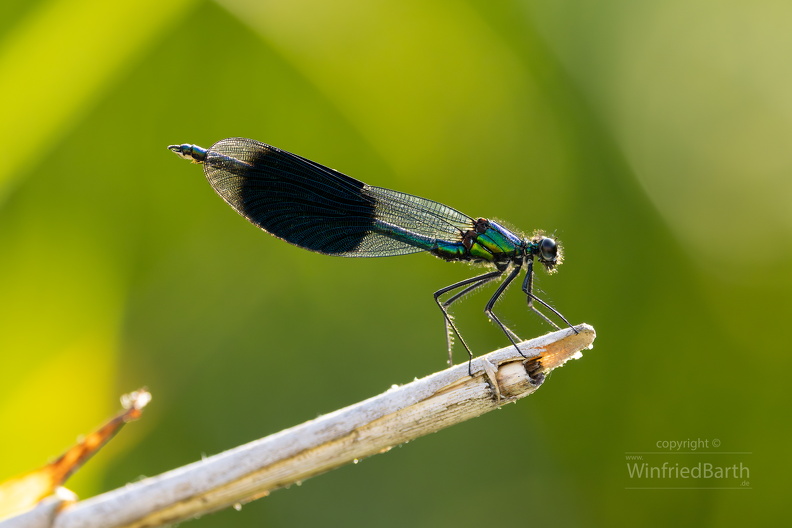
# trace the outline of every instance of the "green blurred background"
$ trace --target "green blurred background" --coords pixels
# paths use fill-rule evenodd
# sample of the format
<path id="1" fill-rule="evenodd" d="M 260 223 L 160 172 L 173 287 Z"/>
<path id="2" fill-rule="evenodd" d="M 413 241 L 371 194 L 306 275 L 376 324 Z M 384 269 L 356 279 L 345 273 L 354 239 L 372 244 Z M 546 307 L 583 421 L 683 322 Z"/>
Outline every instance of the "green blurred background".
<path id="1" fill-rule="evenodd" d="M 165 150 L 169 143 L 209 145 L 230 135 L 252 137 L 308 157 L 370 183 L 436 199 L 474 216 L 496 217 L 527 233 L 538 227 L 557 234 L 566 247 L 566 261 L 555 276 L 537 275 L 541 295 L 574 322 L 589 322 L 599 331 L 594 349 L 552 376 L 547 385 L 527 400 L 247 505 L 190 522 L 188 526 L 475 526 L 503 524 L 690 526 L 764 525 L 785 517 L 790 468 L 788 323 L 792 285 L 792 136 L 791 3 L 779 1 L 543 2 L 144 0 L 123 4 L 93 0 L 10 1 L 0 4 L 0 427 L 0 479 L 39 466 L 117 410 L 117 396 L 146 384 L 155 396 L 142 420 L 129 427 L 67 484 L 83 498 L 182 465 L 332 411 L 445 367 L 444 334 L 431 292 L 478 271 L 421 254 L 389 259 L 339 259 L 306 252 L 267 236 L 242 220 L 213 193 L 199 170 Z M 625 452 L 658 452 L 658 441 L 719 440 L 713 455 L 654 455 L 653 462 L 737 462 L 750 468 L 750 490 L 631 490 L 625 488 L 681 484 L 628 478 Z M 507 344 L 481 312 L 488 293 L 479 293 L 457 307 L 457 318 L 474 351 L 481 353 Z M 505 321 L 526 338 L 550 330 L 528 310 L 517 287 L 498 305 Z M 686 486 L 720 486 L 698 480 Z"/>

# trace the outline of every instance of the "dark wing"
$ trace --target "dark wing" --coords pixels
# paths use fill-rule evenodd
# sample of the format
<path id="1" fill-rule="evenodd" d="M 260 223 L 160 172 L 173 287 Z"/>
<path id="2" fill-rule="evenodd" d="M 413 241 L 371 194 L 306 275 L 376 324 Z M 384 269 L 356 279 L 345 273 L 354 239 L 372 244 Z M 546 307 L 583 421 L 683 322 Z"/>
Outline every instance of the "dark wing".
<path id="1" fill-rule="evenodd" d="M 297 246 L 324 254 L 349 257 L 371 257 L 407 254 L 431 249 L 434 239 L 458 241 L 461 233 L 471 228 L 473 220 L 454 209 L 426 199 L 386 189 L 368 186 L 356 179 L 286 151 L 247 138 L 228 138 L 220 141 L 210 148 L 203 163 L 207 179 L 218 194 L 233 208 L 252 223 L 278 237 Z"/>

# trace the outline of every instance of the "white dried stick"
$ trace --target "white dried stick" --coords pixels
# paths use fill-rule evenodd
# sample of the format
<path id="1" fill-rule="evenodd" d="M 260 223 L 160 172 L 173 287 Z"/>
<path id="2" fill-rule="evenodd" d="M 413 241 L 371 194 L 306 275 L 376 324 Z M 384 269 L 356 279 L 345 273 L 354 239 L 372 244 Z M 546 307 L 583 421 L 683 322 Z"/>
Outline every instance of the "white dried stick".
<path id="1" fill-rule="evenodd" d="M 472 360 L 472 377 L 465 363 L 398 387 L 394 386 L 385 393 L 294 427 L 196 462 L 68 506 L 58 513 L 51 524 L 33 524 L 24 521 L 25 515 L 0 523 L 0 527 L 13 526 L 68 528 L 125 528 L 162 526 L 263 497 L 272 491 L 365 457 L 387 451 L 392 447 L 477 416 L 531 394 L 542 384 L 545 374 L 591 347 L 596 334 L 591 326 L 583 324 L 571 329 L 564 329 L 521 343 L 520 347 L 527 360 L 510 346 Z"/>

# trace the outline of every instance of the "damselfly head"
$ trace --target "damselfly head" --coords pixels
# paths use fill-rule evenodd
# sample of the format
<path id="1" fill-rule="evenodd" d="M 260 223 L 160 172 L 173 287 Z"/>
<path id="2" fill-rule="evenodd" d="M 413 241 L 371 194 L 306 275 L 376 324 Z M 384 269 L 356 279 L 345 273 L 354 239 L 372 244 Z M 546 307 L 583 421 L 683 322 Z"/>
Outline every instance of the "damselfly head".
<path id="1" fill-rule="evenodd" d="M 537 233 L 531 238 L 530 245 L 530 251 L 547 270 L 550 273 L 554 272 L 556 267 L 562 263 L 563 257 L 561 244 L 553 238 L 545 236 L 541 233 Z"/>

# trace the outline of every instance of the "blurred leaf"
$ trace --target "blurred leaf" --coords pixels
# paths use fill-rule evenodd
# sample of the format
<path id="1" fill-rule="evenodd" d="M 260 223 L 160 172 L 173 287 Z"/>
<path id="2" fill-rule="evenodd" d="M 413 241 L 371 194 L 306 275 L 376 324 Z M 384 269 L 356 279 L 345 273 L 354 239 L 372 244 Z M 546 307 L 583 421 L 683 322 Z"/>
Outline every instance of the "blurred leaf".
<path id="1" fill-rule="evenodd" d="M 0 130 L 0 144 L 14 146 L 5 153 L 5 161 L 0 167 L 0 201 L 7 194 L 9 185 L 27 173 L 40 157 L 40 151 L 60 139 L 65 132 L 71 129 L 122 73 L 129 68 L 163 31 L 176 22 L 181 12 L 196 1 L 190 0 L 163 2 L 140 0 L 120 8 L 115 4 L 94 0 L 50 0 L 37 3 L 0 41 L 0 100 L 15 103 L 3 105 L 4 125 Z"/>
<path id="2" fill-rule="evenodd" d="M 29 510 L 40 500 L 50 495 L 117 433 L 123 425 L 140 417 L 142 410 L 150 401 L 151 395 L 144 389 L 122 396 L 122 404 L 125 409 L 98 429 L 84 437 L 82 441 L 68 450 L 54 461 L 38 469 L 0 483 L 0 520 Z"/>

